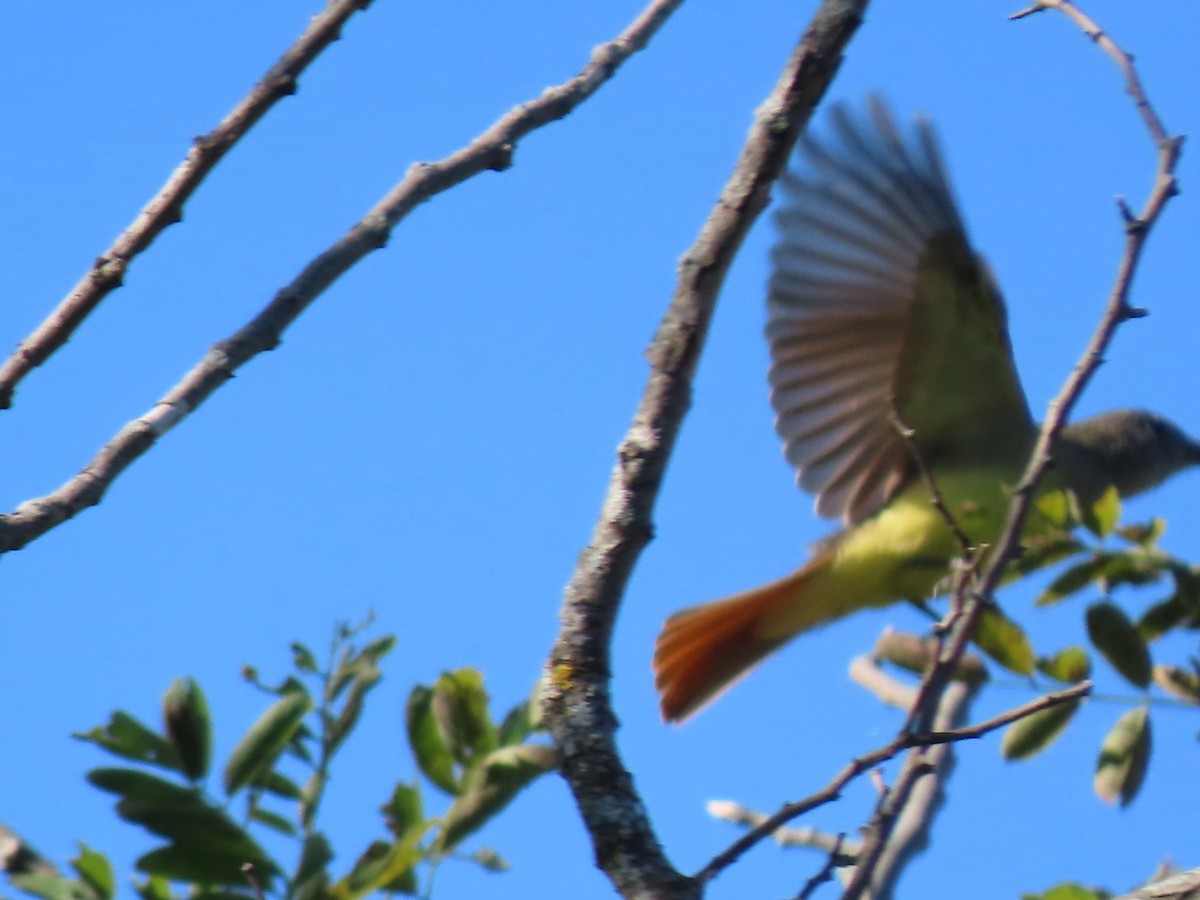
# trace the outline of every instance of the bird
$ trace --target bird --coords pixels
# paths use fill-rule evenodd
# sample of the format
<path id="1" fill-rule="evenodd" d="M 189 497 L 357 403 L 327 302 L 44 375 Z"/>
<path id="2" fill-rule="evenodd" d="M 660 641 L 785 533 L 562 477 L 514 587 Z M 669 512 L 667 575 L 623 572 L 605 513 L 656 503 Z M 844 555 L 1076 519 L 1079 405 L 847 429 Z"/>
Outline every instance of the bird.
<path id="1" fill-rule="evenodd" d="M 839 521 L 842 529 L 818 543 L 805 563 L 786 577 L 737 595 L 680 610 L 667 619 L 655 643 L 653 669 L 664 721 L 685 721 L 794 637 L 859 610 L 934 597 L 962 549 L 943 513 L 935 507 L 931 481 L 960 530 L 978 547 L 997 539 L 1016 485 L 1039 434 L 1015 368 L 1003 298 L 988 264 L 971 248 L 930 121 L 922 116 L 902 130 L 881 98 L 871 97 L 863 113 L 835 106 L 829 138 L 802 136 L 793 162 L 778 184 L 783 198 L 774 217 L 777 233 L 767 291 L 768 378 L 777 431 L 800 488 L 814 495 L 816 514 Z M 1120 409 L 1067 425 L 1060 433 L 1038 496 L 1059 492 L 1074 510 L 1089 510 L 1113 489 L 1122 498 L 1133 496 L 1200 462 L 1200 445 L 1170 420 L 1142 409 Z M 1035 503 L 1022 538 L 1063 529 Z"/>

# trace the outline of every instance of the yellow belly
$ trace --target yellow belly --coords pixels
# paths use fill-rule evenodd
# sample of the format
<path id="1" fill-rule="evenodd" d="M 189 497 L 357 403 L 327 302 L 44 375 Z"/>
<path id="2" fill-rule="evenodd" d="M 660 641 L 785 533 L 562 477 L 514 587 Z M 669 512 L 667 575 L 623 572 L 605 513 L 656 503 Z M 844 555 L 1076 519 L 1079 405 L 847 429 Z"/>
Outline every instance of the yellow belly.
<path id="1" fill-rule="evenodd" d="M 897 496 L 876 516 L 852 529 L 842 537 L 827 573 L 829 590 L 854 607 L 879 606 L 904 599 L 921 600 L 933 595 L 938 584 L 947 577 L 951 561 L 962 556 L 962 549 L 942 515 L 934 506 L 926 483 L 919 479 Z M 999 538 L 1011 500 L 1011 487 L 1019 473 L 994 470 L 982 472 L 950 472 L 939 475 L 937 483 L 946 506 L 974 546 L 987 546 Z M 1027 519 L 1024 536 L 1050 532 L 1054 527 L 1035 511 Z M 1057 490 L 1053 484 L 1046 490 Z"/>

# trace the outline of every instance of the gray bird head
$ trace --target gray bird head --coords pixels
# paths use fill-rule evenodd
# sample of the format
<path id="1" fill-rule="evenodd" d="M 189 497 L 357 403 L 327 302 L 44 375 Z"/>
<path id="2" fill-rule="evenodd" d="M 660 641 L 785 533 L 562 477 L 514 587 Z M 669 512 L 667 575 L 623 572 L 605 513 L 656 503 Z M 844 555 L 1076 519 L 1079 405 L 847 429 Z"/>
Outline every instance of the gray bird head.
<path id="1" fill-rule="evenodd" d="M 1062 439 L 1080 446 L 1096 459 L 1122 497 L 1129 497 L 1154 487 L 1183 469 L 1200 463 L 1200 445 L 1170 421 L 1146 410 L 1126 410 L 1111 411 L 1067 426 L 1062 433 Z"/>

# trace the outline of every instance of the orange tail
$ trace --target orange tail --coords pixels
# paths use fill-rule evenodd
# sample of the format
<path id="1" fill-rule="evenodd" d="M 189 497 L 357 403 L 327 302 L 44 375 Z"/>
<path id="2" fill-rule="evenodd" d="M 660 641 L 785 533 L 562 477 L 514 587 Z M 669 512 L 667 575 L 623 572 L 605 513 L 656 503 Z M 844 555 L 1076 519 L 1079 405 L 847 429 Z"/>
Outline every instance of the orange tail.
<path id="1" fill-rule="evenodd" d="M 825 572 L 833 554 L 823 552 L 786 578 L 731 597 L 681 610 L 667 619 L 656 643 L 653 666 L 663 720 L 674 723 L 686 719 L 724 691 L 775 650 L 802 631 L 838 616 L 827 604 L 816 603 L 808 594 L 815 577 Z"/>

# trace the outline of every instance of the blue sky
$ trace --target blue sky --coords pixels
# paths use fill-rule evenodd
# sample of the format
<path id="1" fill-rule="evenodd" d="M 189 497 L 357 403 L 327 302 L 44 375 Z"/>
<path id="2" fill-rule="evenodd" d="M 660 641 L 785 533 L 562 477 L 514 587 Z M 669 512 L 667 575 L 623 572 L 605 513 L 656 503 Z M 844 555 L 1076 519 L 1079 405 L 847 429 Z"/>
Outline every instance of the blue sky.
<path id="1" fill-rule="evenodd" d="M 376 611 L 379 629 L 400 639 L 366 720 L 335 775 L 326 824 L 345 860 L 381 830 L 375 811 L 393 783 L 414 773 L 403 742 L 403 701 L 411 685 L 457 665 L 479 665 L 500 709 L 527 695 L 553 638 L 562 588 L 591 531 L 614 456 L 647 376 L 642 355 L 673 287 L 675 265 L 719 193 L 758 105 L 811 11 L 811 4 L 692 2 L 585 107 L 520 144 L 511 171 L 485 174 L 419 208 L 379 251 L 336 284 L 284 337 L 122 476 L 102 504 L 4 560 L 0 708 L 8 710 L 0 818 L 60 862 L 81 838 L 113 857 L 122 873 L 150 843 L 81 778 L 106 758 L 69 737 L 121 707 L 156 722 L 159 697 L 176 675 L 200 680 L 217 714 L 218 753 L 226 753 L 262 707 L 237 674 L 243 662 L 282 674 L 292 638 L 323 646 L 334 623 Z M 414 4 L 377 0 L 228 159 L 76 338 L 20 388 L 14 409 L 1 414 L 4 510 L 58 486 L 358 217 L 416 161 L 436 159 L 462 146 L 510 107 L 569 77 L 640 9 L 638 3 Z M 794 644 L 695 721 L 676 729 L 659 724 L 648 663 L 659 624 L 672 609 L 746 588 L 790 571 L 829 526 L 814 517 L 781 457 L 766 399 L 762 300 L 771 230 L 765 217 L 730 272 L 656 517 L 657 531 L 631 582 L 615 637 L 615 688 L 622 749 L 673 862 L 694 871 L 736 835 L 704 814 L 705 800 L 729 797 L 766 810 L 819 788 L 849 758 L 887 741 L 899 720 L 848 682 L 845 668 L 886 626 L 921 627 L 905 608 L 859 616 Z M 1113 196 L 1145 197 L 1155 156 L 1111 63 L 1060 16 L 1006 22 L 1015 5 L 919 2 L 874 6 L 830 95 L 855 102 L 880 89 L 902 117 L 924 110 L 934 117 L 975 246 L 991 260 L 1008 299 L 1015 352 L 1033 408 L 1045 406 L 1082 348 L 1108 291 L 1122 241 Z M 168 176 L 194 136 L 210 129 L 293 39 L 319 4 L 198 4 L 20 5 L 9 12 L 11 47 L 0 62 L 9 128 L 0 150 L 0 221 L 9 237 L 0 336 L 11 347 L 33 328 Z M 1100 738 L 1124 705 L 1093 703 L 1054 748 L 1023 766 L 1001 763 L 996 736 L 963 747 L 932 848 L 908 871 L 902 895 L 1005 898 L 1073 877 L 1126 889 L 1168 855 L 1184 866 L 1200 863 L 1178 811 L 1196 807 L 1195 713 L 1156 709 L 1156 755 L 1141 798 L 1124 812 L 1102 806 L 1091 794 L 1091 768 Z M 1195 337 L 1200 327 L 1196 155 L 1185 151 L 1177 197 L 1151 241 L 1133 299 L 1153 314 L 1124 327 L 1080 410 L 1146 404 L 1200 433 Z M 515 867 L 500 877 L 449 864 L 439 872 L 436 897 L 609 897 L 563 783 L 546 777 L 475 841 L 496 847 Z M 1200 127 L 1194 77 L 1200 10 L 1182 1 L 1137 6 L 1093 0 L 1087 8 L 1131 51 L 1169 129 L 1187 134 Z M 762 846 L 711 887 L 714 899 L 795 894 L 821 860 Z M 1189 474 L 1126 512 L 1169 519 L 1168 548 L 1200 558 L 1200 476 Z M 1045 647 L 1081 640 L 1081 603 L 1036 612 L 1020 587 L 1003 600 Z M 874 800 L 865 782 L 803 824 L 852 832 Z M 981 718 L 1032 698 L 1029 687 L 1001 677 L 976 705 Z M 1129 694 L 1102 668 L 1100 689 Z"/>

